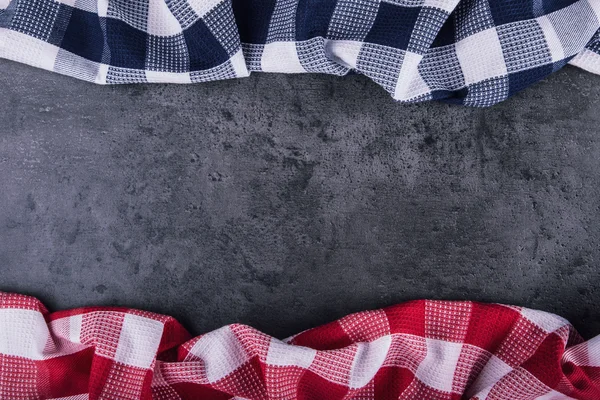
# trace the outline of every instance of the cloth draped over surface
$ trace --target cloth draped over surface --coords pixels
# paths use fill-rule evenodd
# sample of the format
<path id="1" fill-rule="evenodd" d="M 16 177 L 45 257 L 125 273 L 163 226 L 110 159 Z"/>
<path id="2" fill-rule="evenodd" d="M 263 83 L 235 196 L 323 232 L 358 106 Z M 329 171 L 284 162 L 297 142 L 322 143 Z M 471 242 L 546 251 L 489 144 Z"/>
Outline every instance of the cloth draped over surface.
<path id="1" fill-rule="evenodd" d="M 487 106 L 496 104 L 569 63 L 600 74 L 600 0 L 0 0 L 0 57 L 5 58 L 101 84 L 156 82 L 189 83 L 244 77 L 255 71 L 293 73 L 314 72 L 342 75 L 350 72 L 364 74 L 392 94 L 394 99 L 409 102 L 437 99 L 473 106 Z"/>
<path id="2" fill-rule="evenodd" d="M 414 301 L 383 309 L 352 314 L 326 325 L 305 331 L 285 340 L 278 340 L 245 325 L 230 325 L 194 338 L 173 318 L 148 312 L 123 308 L 91 307 L 51 313 L 35 298 L 0 292 L 0 399 L 211 399 L 330 399 L 387 399 L 442 400 L 477 399 L 544 400 L 575 399 L 596 400 L 600 398 L 600 336 L 585 342 L 567 321 L 555 315 L 525 308 L 472 302 Z"/>

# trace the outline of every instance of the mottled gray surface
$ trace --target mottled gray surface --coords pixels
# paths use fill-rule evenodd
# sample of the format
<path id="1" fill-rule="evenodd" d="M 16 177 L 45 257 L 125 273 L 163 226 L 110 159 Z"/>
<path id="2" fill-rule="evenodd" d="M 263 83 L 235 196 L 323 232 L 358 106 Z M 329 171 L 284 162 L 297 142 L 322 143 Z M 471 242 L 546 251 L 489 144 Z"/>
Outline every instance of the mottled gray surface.
<path id="1" fill-rule="evenodd" d="M 600 177 L 600 78 L 569 67 L 499 106 L 488 109 L 470 109 L 434 103 L 402 106 L 363 77 L 255 75 L 248 79 L 186 86 L 168 85 L 101 87 L 7 61 L 0 61 L 0 289 L 36 295 L 53 310 L 88 305 L 124 305 L 174 315 L 196 334 L 233 322 L 244 322 L 280 337 L 332 320 L 347 313 L 419 298 L 466 299 L 516 304 L 558 313 L 571 320 L 587 338 L 600 332 Z"/>

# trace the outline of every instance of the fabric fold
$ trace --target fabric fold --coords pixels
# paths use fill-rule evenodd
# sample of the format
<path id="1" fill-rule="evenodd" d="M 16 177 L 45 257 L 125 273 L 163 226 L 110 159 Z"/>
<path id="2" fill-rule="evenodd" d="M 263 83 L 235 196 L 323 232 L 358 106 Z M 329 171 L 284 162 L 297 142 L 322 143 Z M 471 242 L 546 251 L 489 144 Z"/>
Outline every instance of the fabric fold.
<path id="1" fill-rule="evenodd" d="M 126 308 L 90 307 L 51 313 L 34 297 L 0 292 L 0 397 L 14 399 L 308 399 L 469 399 L 473 400 L 496 399 L 600 399 L 600 336 L 585 342 L 567 321 L 553 314 L 519 307 L 469 302 L 435 301 L 414 301 L 383 309 L 352 314 L 323 326 L 305 331 L 285 340 L 279 340 L 245 325 L 232 324 L 194 338 L 172 317 Z"/>
<path id="2" fill-rule="evenodd" d="M 245 77 L 254 72 L 347 74 L 352 71 L 367 76 L 399 101 L 412 102 L 435 99 L 473 106 L 489 106 L 505 99 L 569 63 L 596 73 L 600 72 L 600 1 L 594 0 L 223 0 L 0 0 L 0 57 L 5 58 L 101 84 L 158 82 L 191 83 Z"/>

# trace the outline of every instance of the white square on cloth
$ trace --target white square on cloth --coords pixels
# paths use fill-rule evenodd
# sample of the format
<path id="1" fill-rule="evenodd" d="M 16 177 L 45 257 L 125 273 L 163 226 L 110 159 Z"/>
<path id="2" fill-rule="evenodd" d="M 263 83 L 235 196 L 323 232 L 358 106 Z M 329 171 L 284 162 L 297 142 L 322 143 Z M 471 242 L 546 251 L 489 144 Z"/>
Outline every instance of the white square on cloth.
<path id="1" fill-rule="evenodd" d="M 425 359 L 420 363 L 415 375 L 422 382 L 428 386 L 448 393 L 452 392 L 453 385 L 453 381 L 463 345 L 459 343 L 455 343 L 432 339 L 426 339 L 427 351 Z"/>
<path id="2" fill-rule="evenodd" d="M 191 78 L 189 73 L 176 73 L 160 71 L 156 71 L 146 70 L 145 73 L 148 82 L 153 83 L 175 83 L 186 84 L 191 83 Z"/>
<path id="3" fill-rule="evenodd" d="M 316 354 L 316 350 L 305 347 L 290 345 L 279 340 L 272 338 L 269 345 L 266 362 L 267 364 L 275 366 L 295 366 L 306 369 L 309 368 Z"/>
<path id="4" fill-rule="evenodd" d="M 244 349 L 234 333 L 228 326 L 216 330 L 208 333 L 202 336 L 194 345 L 190 350 L 190 354 L 201 359 L 205 362 L 207 379 L 209 383 L 214 383 L 227 376 L 236 370 L 249 359 Z"/>
<path id="5" fill-rule="evenodd" d="M 306 72 L 300 62 L 296 46 L 296 42 L 274 42 L 265 45 L 264 48 L 261 61 L 261 68 L 263 72 L 297 73 L 301 73 Z"/>
<path id="6" fill-rule="evenodd" d="M 166 2 L 163 0 L 149 0 L 148 9 L 148 18 L 147 33 L 151 35 L 164 36 L 171 36 L 182 33 L 182 29 L 180 24 L 169 9 Z"/>
<path id="7" fill-rule="evenodd" d="M 214 8 L 224 0 L 188 0 L 188 3 L 191 7 L 200 17 L 204 17 L 207 14 Z"/>
<path id="8" fill-rule="evenodd" d="M 42 360 L 44 357 L 43 352 L 47 342 L 50 338 L 48 327 L 44 318 L 40 312 L 32 310 L 20 309 L 0 309 L 0 344 L 0 354 L 21 357 L 33 360 Z"/>
<path id="9" fill-rule="evenodd" d="M 392 341 L 392 336 L 387 335 L 369 343 L 359 343 L 354 361 L 350 373 L 349 387 L 353 389 L 361 388 L 367 385 L 381 368 L 388 354 Z"/>
<path id="10" fill-rule="evenodd" d="M 507 68 L 505 62 L 501 44 L 497 32 L 495 28 L 491 28 L 467 37 L 456 44 L 456 53 L 465 78 L 465 82 L 467 85 L 479 82 L 491 78 L 503 76 L 507 75 Z"/>
<path id="11" fill-rule="evenodd" d="M 492 355 L 468 390 L 467 396 L 472 397 L 476 396 L 485 399 L 494 385 L 501 380 L 500 379 L 513 370 L 510 366 L 494 355 Z"/>
<path id="12" fill-rule="evenodd" d="M 126 365 L 142 368 L 150 368 L 158 349 L 162 335 L 164 327 L 163 323 L 152 319 L 126 313 L 119 337 L 115 356 L 115 360 Z"/>

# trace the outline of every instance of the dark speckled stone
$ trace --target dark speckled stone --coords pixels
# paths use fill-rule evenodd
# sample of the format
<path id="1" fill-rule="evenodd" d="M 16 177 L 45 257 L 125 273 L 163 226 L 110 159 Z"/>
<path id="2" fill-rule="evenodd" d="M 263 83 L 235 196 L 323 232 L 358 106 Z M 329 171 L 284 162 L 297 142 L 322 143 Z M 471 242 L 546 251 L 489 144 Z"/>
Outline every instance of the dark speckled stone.
<path id="1" fill-rule="evenodd" d="M 196 334 L 233 322 L 244 322 L 280 338 L 353 312 L 418 298 L 467 299 L 515 304 L 557 313 L 571 320 L 587 338 L 600 331 L 600 78 L 569 67 L 505 103 L 489 109 L 471 109 L 434 103 L 401 105 L 363 77 L 255 75 L 248 79 L 186 86 L 168 85 L 101 87 L 6 61 L 0 61 L 0 269 L 0 289 L 36 295 L 53 310 L 88 305 L 124 305 L 174 315 Z"/>

